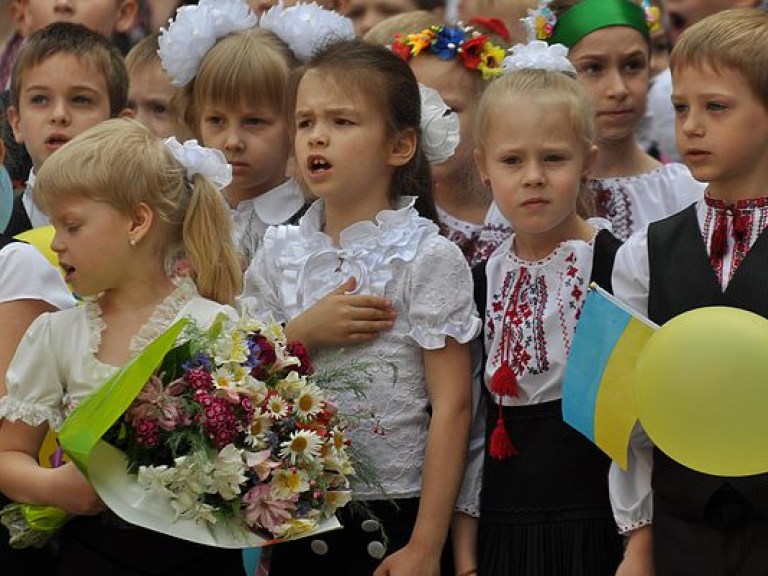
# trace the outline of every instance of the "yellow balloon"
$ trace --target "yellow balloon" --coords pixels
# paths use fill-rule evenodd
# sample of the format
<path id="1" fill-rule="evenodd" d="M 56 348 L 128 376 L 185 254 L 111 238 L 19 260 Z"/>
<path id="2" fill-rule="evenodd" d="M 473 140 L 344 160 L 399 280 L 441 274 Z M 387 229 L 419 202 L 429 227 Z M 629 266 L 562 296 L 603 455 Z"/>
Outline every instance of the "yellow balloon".
<path id="1" fill-rule="evenodd" d="M 709 474 L 725 476 L 747 476 L 768 471 L 768 319 L 737 308 L 721 307 L 708 307 L 690 311 L 674 318 L 662 326 L 648 341 L 639 359 L 635 372 L 634 393 L 640 421 L 653 443 L 673 459 L 692 469 Z"/>
<path id="2" fill-rule="evenodd" d="M 54 236 L 54 227 L 48 224 L 47 226 L 37 227 L 21 233 L 15 236 L 16 239 L 23 241 L 35 246 L 48 260 L 54 267 L 59 268 L 59 262 L 57 254 L 51 250 L 50 246 Z"/>

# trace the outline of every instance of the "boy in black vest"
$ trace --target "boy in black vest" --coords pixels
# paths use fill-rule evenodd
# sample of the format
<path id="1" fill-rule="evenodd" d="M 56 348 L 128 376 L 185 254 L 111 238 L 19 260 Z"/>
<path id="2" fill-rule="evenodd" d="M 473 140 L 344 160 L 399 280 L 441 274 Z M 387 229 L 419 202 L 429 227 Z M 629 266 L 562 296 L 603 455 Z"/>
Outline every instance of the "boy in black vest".
<path id="1" fill-rule="evenodd" d="M 707 306 L 735 306 L 768 317 L 768 93 L 768 13 L 756 8 L 724 11 L 704 19 L 684 32 L 671 55 L 677 143 L 681 156 L 697 180 L 710 183 L 705 198 L 676 215 L 656 223 L 629 239 L 617 254 L 613 276 L 614 294 L 659 324 L 689 310 Z M 620 531 L 630 534 L 624 560 L 617 574 L 716 576 L 727 575 L 768 576 L 768 474 L 737 478 L 716 477 L 696 472 L 670 459 L 638 431 L 631 446 L 628 472 L 612 467 L 610 480 L 612 504 Z M 723 383 L 723 397 L 729 393 L 727 381 Z"/>

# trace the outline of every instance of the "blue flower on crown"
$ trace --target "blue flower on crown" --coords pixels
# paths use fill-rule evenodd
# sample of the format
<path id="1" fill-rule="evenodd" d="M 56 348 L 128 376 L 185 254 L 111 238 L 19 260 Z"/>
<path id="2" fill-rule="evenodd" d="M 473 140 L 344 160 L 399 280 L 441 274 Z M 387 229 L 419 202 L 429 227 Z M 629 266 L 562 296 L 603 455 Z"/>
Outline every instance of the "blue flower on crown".
<path id="1" fill-rule="evenodd" d="M 456 55 L 459 45 L 466 40 L 466 35 L 464 31 L 457 27 L 444 27 L 438 33 L 434 42 L 430 48 L 440 59 L 447 60 L 451 59 Z"/>

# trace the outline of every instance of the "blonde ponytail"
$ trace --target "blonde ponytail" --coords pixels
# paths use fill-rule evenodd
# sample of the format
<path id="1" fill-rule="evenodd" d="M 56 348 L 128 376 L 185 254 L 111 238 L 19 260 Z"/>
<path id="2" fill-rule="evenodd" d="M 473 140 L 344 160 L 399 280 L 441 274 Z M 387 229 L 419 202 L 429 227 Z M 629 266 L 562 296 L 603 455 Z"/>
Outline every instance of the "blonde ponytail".
<path id="1" fill-rule="evenodd" d="M 221 303 L 232 304 L 241 290 L 242 280 L 242 270 L 231 237 L 231 223 L 222 196 L 206 178 L 196 174 L 192 181 L 191 198 L 184 218 L 182 235 L 184 248 L 190 263 L 196 274 L 196 282 L 200 295 Z"/>

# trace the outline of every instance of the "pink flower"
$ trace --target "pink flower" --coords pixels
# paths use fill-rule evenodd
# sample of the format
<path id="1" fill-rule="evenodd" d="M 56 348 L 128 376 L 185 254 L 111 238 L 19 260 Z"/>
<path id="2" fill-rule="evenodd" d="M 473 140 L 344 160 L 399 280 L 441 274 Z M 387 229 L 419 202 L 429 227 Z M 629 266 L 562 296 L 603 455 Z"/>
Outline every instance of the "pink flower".
<path id="1" fill-rule="evenodd" d="M 248 452 L 245 457 L 246 465 L 255 471 L 260 481 L 265 481 L 270 475 L 272 470 L 279 467 L 281 464 L 270 459 L 271 455 L 271 450 L 267 449 L 259 452 Z"/>
<path id="2" fill-rule="evenodd" d="M 251 489 L 243 498 L 246 508 L 245 512 L 246 522 L 249 526 L 265 529 L 273 533 L 276 529 L 291 518 L 291 514 L 295 509 L 296 496 L 286 500 L 272 500 L 270 486 L 263 484 Z"/>

